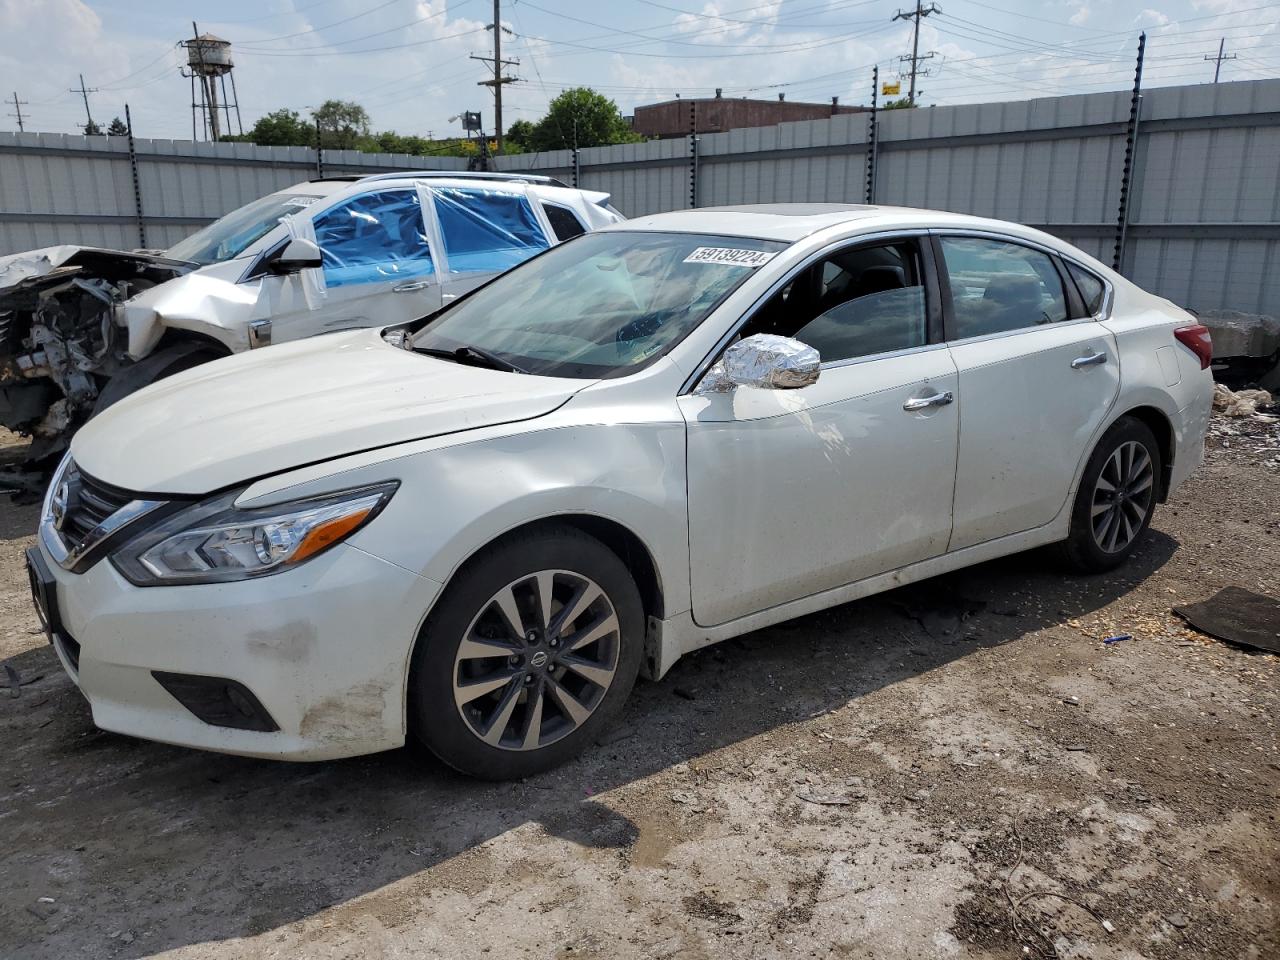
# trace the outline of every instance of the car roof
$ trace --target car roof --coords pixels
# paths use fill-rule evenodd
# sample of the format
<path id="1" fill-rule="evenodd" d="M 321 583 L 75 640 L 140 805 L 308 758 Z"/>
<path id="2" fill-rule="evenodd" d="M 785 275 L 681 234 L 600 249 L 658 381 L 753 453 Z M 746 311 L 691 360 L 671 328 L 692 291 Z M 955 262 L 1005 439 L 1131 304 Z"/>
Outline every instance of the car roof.
<path id="1" fill-rule="evenodd" d="M 639 217 L 602 228 L 609 230 L 633 230 L 693 233 L 795 242 L 825 229 L 845 225 L 856 225 L 861 231 L 870 232 L 881 229 L 960 228 L 991 230 L 1041 239 L 1045 236 L 1038 231 L 1017 224 L 965 215 L 919 208 L 837 203 L 778 203 L 687 209 Z"/>

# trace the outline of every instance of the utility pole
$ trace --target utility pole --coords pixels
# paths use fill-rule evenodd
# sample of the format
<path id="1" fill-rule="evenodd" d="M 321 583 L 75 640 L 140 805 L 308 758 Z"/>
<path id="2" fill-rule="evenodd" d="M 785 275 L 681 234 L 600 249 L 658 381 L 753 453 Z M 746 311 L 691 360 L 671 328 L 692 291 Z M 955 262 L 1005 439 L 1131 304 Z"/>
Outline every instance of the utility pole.
<path id="1" fill-rule="evenodd" d="M 519 60 L 503 60 L 501 56 L 501 37 L 502 29 L 500 15 L 500 0 L 493 0 L 493 24 L 488 28 L 493 30 L 493 58 L 478 56 L 472 53 L 471 58 L 490 64 L 493 71 L 493 79 L 481 81 L 477 85 L 492 86 L 495 100 L 496 155 L 501 155 L 503 151 L 502 86 L 508 83 L 516 82 L 519 78 L 511 76 L 504 76 L 502 72 L 504 66 L 518 66 Z"/>
<path id="2" fill-rule="evenodd" d="M 1225 38 L 1221 38 L 1220 43 L 1219 50 L 1216 57 L 1207 55 L 1202 58 L 1206 61 L 1215 61 L 1214 84 L 1219 83 L 1220 70 L 1223 60 L 1229 60 L 1238 58 L 1236 54 L 1224 56 Z"/>
<path id="3" fill-rule="evenodd" d="M 12 102 L 15 108 L 15 112 L 7 115 L 16 117 L 19 132 L 23 132 L 25 128 L 23 115 L 21 110 L 21 106 L 29 102 L 19 100 L 16 90 L 13 94 Z"/>
<path id="4" fill-rule="evenodd" d="M 933 51 L 923 56 L 918 55 L 919 32 L 921 19 L 935 13 L 941 12 L 935 3 L 930 3 L 927 8 L 922 6 L 921 0 L 916 0 L 915 10 L 905 12 L 899 10 L 891 20 L 913 20 L 913 39 L 912 54 L 908 56 L 903 56 L 898 59 L 903 62 L 910 61 L 911 65 L 909 94 L 908 99 L 910 106 L 915 106 L 917 74 L 926 75 L 927 71 L 918 70 L 919 61 L 930 59 L 935 55 Z"/>
<path id="5" fill-rule="evenodd" d="M 88 94 L 98 92 L 98 88 L 86 88 L 83 76 L 83 74 L 79 74 L 80 84 L 79 88 L 73 88 L 68 92 L 75 93 L 79 93 L 82 95 L 86 111 L 87 121 L 86 129 L 91 128 L 93 124 L 88 98 Z"/>

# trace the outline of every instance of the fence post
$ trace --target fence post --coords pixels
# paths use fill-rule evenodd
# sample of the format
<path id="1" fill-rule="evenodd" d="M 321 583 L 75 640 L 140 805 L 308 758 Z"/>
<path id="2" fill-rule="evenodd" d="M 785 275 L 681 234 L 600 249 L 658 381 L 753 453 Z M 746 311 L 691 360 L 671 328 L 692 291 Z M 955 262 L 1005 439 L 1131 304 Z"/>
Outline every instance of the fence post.
<path id="1" fill-rule="evenodd" d="M 878 81 L 878 65 L 873 67 L 873 86 L 871 102 L 871 109 L 868 120 L 868 136 L 866 150 L 866 178 L 865 201 L 869 206 L 875 202 L 877 148 Z"/>
<path id="2" fill-rule="evenodd" d="M 580 157 L 578 148 L 575 144 L 572 151 L 572 185 L 575 189 L 579 188 L 580 180 Z"/>
<path id="3" fill-rule="evenodd" d="M 1146 36 L 1143 32 L 1139 39 L 1130 113 L 1126 131 L 1126 147 L 1120 187 L 1119 207 L 1112 267 L 1118 272 L 1123 273 L 1122 269 L 1129 216 L 1130 202 L 1142 100 L 1141 85 Z"/>
<path id="4" fill-rule="evenodd" d="M 316 141 L 315 145 L 316 157 L 316 175 L 317 179 L 322 179 L 324 175 L 323 166 L 323 154 L 320 122 L 318 118 L 315 121 L 315 127 Z"/>
<path id="5" fill-rule="evenodd" d="M 689 137 L 690 151 L 690 208 L 696 208 L 698 196 L 698 141 L 696 127 L 696 102 L 690 101 L 690 133 Z"/>
<path id="6" fill-rule="evenodd" d="M 129 105 L 126 102 L 125 106 L 128 152 L 131 169 L 135 203 L 135 210 L 140 248 L 147 248 L 145 224 L 143 217 L 143 207 L 137 158 Z"/>

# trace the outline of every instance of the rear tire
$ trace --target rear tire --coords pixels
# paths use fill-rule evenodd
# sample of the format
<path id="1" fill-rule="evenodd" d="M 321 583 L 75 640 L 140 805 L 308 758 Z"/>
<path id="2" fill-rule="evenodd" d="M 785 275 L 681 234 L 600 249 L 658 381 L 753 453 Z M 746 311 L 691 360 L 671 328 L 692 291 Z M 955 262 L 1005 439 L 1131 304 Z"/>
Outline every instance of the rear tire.
<path id="1" fill-rule="evenodd" d="M 603 543 L 571 527 L 551 526 L 509 538 L 467 563 L 446 589 L 421 630 L 412 658 L 409 685 L 409 724 L 411 733 L 445 763 L 466 774 L 489 780 L 523 778 L 563 763 L 589 745 L 618 712 L 632 689 L 641 663 L 645 618 L 639 593 L 623 562 Z"/>
<path id="2" fill-rule="evenodd" d="M 1060 556 L 1070 568 L 1083 573 L 1099 573 L 1114 569 L 1126 561 L 1148 528 L 1156 503 L 1163 466 L 1159 445 L 1150 429 L 1139 420 L 1125 416 L 1116 421 L 1101 438 L 1085 466 L 1073 506 L 1069 537 L 1059 545 Z"/>

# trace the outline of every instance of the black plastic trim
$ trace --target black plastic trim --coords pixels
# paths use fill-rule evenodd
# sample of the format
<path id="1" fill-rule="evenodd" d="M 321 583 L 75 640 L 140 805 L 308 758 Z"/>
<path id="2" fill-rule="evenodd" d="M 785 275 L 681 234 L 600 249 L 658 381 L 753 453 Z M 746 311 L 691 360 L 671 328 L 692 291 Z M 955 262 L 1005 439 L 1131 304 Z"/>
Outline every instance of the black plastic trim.
<path id="1" fill-rule="evenodd" d="M 277 732 L 280 728 L 260 701 L 244 684 L 232 679 L 156 671 L 151 674 L 161 686 L 198 719 L 210 725 L 259 732 Z"/>

